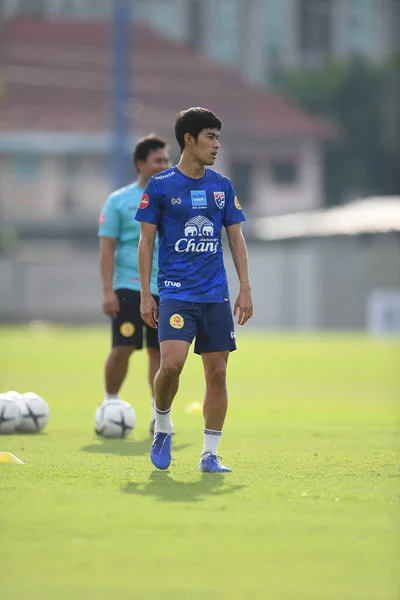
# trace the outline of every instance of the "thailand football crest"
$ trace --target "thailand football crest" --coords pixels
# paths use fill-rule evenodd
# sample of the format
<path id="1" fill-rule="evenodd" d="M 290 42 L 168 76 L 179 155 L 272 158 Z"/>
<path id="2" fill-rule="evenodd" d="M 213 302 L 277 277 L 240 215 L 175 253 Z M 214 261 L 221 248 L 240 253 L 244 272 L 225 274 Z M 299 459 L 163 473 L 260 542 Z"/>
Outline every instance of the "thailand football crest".
<path id="1" fill-rule="evenodd" d="M 221 209 L 224 207 L 225 203 L 225 196 L 224 192 L 214 192 L 214 196 L 215 202 L 218 208 Z"/>

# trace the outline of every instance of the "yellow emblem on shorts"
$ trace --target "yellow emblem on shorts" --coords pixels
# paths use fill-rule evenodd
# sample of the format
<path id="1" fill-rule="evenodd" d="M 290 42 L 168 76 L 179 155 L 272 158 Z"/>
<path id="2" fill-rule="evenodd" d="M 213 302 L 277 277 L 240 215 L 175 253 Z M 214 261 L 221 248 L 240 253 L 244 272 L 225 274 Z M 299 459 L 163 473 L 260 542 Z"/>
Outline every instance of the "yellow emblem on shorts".
<path id="1" fill-rule="evenodd" d="M 120 332 L 122 336 L 127 337 L 131 337 L 134 335 L 135 329 L 134 325 L 130 322 L 125 322 L 121 325 L 120 330 Z"/>
<path id="2" fill-rule="evenodd" d="M 235 207 L 239 210 L 241 210 L 242 209 L 239 201 L 237 197 L 238 196 L 235 196 L 234 201 Z"/>
<path id="3" fill-rule="evenodd" d="M 177 329 L 181 329 L 184 325 L 184 320 L 182 316 L 178 314 L 173 314 L 170 319 L 170 324 L 173 328 Z"/>

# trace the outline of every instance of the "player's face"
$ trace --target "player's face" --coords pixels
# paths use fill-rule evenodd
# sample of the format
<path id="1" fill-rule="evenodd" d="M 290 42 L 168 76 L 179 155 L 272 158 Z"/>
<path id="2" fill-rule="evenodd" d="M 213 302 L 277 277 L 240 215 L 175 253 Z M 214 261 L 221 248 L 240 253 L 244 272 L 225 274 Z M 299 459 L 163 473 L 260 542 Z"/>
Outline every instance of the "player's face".
<path id="1" fill-rule="evenodd" d="M 192 147 L 193 154 L 202 165 L 213 165 L 215 161 L 220 144 L 219 140 L 220 136 L 218 129 L 214 128 L 212 129 L 203 129 L 199 134 L 197 142 Z"/>
<path id="2" fill-rule="evenodd" d="M 169 168 L 171 165 L 168 153 L 165 149 L 158 149 L 150 151 L 146 161 L 138 161 L 138 167 L 140 171 L 141 175 L 148 179 L 152 176 L 157 174 Z"/>

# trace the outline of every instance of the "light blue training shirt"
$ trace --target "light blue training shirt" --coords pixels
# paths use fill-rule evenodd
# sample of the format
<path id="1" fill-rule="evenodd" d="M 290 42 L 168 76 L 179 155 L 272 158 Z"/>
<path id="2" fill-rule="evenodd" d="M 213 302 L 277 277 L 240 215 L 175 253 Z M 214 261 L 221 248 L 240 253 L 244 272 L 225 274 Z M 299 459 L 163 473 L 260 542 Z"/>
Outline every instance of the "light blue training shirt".
<path id="1" fill-rule="evenodd" d="M 116 238 L 116 245 L 114 261 L 113 290 L 124 288 L 140 291 L 140 282 L 137 257 L 140 234 L 140 224 L 135 218 L 144 190 L 134 183 L 112 193 L 108 198 L 100 214 L 98 236 L 103 237 L 109 237 Z M 154 251 L 151 280 L 151 290 L 152 294 L 158 295 L 157 279 L 158 275 L 158 240 L 157 238 Z"/>

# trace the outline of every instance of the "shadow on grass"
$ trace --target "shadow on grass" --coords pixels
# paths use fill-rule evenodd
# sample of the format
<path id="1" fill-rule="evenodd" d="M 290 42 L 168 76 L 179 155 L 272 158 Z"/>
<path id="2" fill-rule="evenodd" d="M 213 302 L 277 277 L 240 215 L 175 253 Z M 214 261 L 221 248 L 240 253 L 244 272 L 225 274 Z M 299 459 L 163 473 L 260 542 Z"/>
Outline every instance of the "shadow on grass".
<path id="1" fill-rule="evenodd" d="M 139 441 L 118 439 L 103 439 L 99 438 L 99 442 L 84 446 L 80 450 L 84 452 L 104 454 L 114 454 L 124 456 L 142 456 L 149 455 L 152 442 L 151 438 Z M 182 444 L 174 446 L 174 452 L 179 451 L 191 445 L 192 444 Z"/>
<path id="2" fill-rule="evenodd" d="M 123 493 L 141 496 L 153 496 L 156 500 L 171 502 L 198 502 L 204 500 L 207 495 L 215 495 L 219 496 L 231 494 L 242 489 L 247 486 L 241 485 L 231 485 L 228 483 L 229 475 L 218 474 L 202 473 L 200 481 L 189 482 L 185 482 L 174 480 L 168 472 L 153 471 L 147 483 L 139 483 L 131 482 L 125 485 L 121 490 Z"/>

